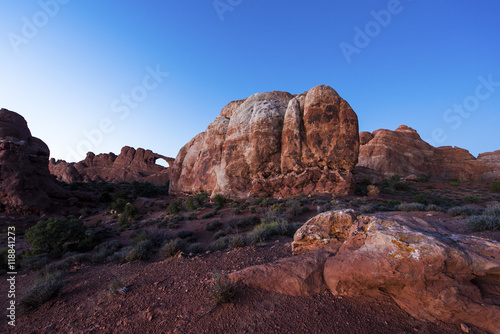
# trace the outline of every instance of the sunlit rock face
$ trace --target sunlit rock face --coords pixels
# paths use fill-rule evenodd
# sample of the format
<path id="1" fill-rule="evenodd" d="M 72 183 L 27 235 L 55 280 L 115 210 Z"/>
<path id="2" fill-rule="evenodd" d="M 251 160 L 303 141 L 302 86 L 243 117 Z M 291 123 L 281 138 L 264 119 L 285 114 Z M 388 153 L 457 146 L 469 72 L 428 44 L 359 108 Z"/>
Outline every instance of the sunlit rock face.
<path id="1" fill-rule="evenodd" d="M 308 92 L 294 96 L 285 92 L 258 93 L 246 99 L 232 102 L 225 107 L 217 118 L 208 126 L 206 131 L 196 136 L 180 150 L 171 171 L 171 194 L 205 192 L 212 194 L 220 193 L 229 198 L 242 199 L 253 197 L 291 197 L 301 194 L 305 195 L 326 193 L 335 194 L 347 194 L 353 190 L 354 182 L 351 172 L 356 164 L 359 151 L 358 118 L 347 102 L 340 97 L 335 90 L 327 86 L 316 86 Z"/>

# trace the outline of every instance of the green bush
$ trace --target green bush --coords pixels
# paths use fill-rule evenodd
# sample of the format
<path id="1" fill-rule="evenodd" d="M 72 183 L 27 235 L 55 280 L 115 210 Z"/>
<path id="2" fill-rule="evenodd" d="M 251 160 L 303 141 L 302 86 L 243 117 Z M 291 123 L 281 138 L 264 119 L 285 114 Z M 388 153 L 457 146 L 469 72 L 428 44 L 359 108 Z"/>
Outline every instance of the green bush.
<path id="1" fill-rule="evenodd" d="M 221 194 L 216 194 L 213 199 L 216 206 L 216 207 L 221 208 L 225 206 L 226 202 L 226 198 Z"/>
<path id="2" fill-rule="evenodd" d="M 500 181 L 495 181 L 491 183 L 490 184 L 490 188 L 492 192 L 496 193 L 500 193 Z"/>
<path id="3" fill-rule="evenodd" d="M 393 189 L 397 191 L 408 191 L 410 190 L 410 186 L 406 183 L 398 182 L 393 185 Z"/>
<path id="4" fill-rule="evenodd" d="M 36 280 L 20 297 L 20 305 L 23 311 L 27 311 L 35 309 L 42 305 L 49 300 L 59 294 L 63 286 L 64 282 L 64 278 L 65 274 L 62 272 L 53 272 Z"/>
<path id="5" fill-rule="evenodd" d="M 137 216 L 138 215 L 138 211 L 136 207 L 131 203 L 127 203 L 124 209 L 123 213 L 127 215 L 132 218 Z"/>
<path id="6" fill-rule="evenodd" d="M 190 253 L 197 254 L 201 253 L 205 250 L 204 249 L 201 243 L 196 243 L 189 245 L 187 248 L 187 253 L 192 254 Z"/>
<path id="7" fill-rule="evenodd" d="M 360 212 L 363 213 L 372 213 L 376 211 L 376 210 L 374 206 L 370 204 L 365 204 L 367 205 L 362 205 L 359 209 Z"/>
<path id="8" fill-rule="evenodd" d="M 177 238 L 183 239 L 187 239 L 188 238 L 193 237 L 194 233 L 193 231 L 182 230 L 177 233 Z"/>
<path id="9" fill-rule="evenodd" d="M 104 261 L 110 256 L 119 250 L 122 246 L 119 241 L 115 240 L 105 242 L 99 245 L 98 245 L 94 248 L 95 252 L 95 253 L 92 257 L 92 261 L 96 263 L 99 263 Z"/>
<path id="10" fill-rule="evenodd" d="M 218 238 L 218 239 L 209 244 L 209 249 L 212 251 L 220 251 L 225 249 L 228 248 L 230 242 L 230 238 L 226 236 L 224 237 Z"/>
<path id="11" fill-rule="evenodd" d="M 231 236 L 229 243 L 231 248 L 233 249 L 240 248 L 246 246 L 247 242 L 246 238 L 242 237 L 244 236 L 237 235 L 232 237 Z"/>
<path id="12" fill-rule="evenodd" d="M 466 196 L 462 199 L 466 202 L 469 203 L 480 203 L 482 200 L 482 198 L 477 196 Z"/>
<path id="13" fill-rule="evenodd" d="M 473 216 L 469 217 L 466 221 L 466 226 L 473 231 L 493 231 L 500 230 L 500 217 L 496 216 L 486 216 Z"/>
<path id="14" fill-rule="evenodd" d="M 424 174 L 420 174 L 418 177 L 418 182 L 422 182 L 422 183 L 430 181 L 430 180 L 432 177 L 432 173 L 428 173 Z"/>
<path id="15" fill-rule="evenodd" d="M 416 194 L 414 195 L 413 196 L 413 200 L 415 203 L 419 203 L 424 205 L 428 205 L 429 203 L 429 201 L 427 197 L 423 194 Z"/>
<path id="16" fill-rule="evenodd" d="M 34 255 L 48 253 L 51 257 L 56 258 L 61 257 L 67 247 L 68 244 L 82 241 L 85 237 L 86 226 L 81 221 L 74 219 L 63 219 L 51 218 L 47 220 L 40 221 L 34 226 L 30 228 L 26 231 L 26 242 L 32 246 L 32 251 Z"/>
<path id="17" fill-rule="evenodd" d="M 183 200 L 180 198 L 175 201 L 170 203 L 168 207 L 167 208 L 167 214 L 171 215 L 175 215 L 185 210 L 184 209 Z"/>
<path id="18" fill-rule="evenodd" d="M 432 211 L 437 212 L 441 212 L 444 210 L 441 207 L 435 204 L 430 204 L 426 206 L 425 211 Z"/>
<path id="19" fill-rule="evenodd" d="M 108 206 L 108 210 L 113 211 L 114 211 L 117 213 L 121 213 L 124 211 L 125 207 L 129 201 L 128 200 L 128 199 L 121 198 L 117 198 L 113 203 Z"/>

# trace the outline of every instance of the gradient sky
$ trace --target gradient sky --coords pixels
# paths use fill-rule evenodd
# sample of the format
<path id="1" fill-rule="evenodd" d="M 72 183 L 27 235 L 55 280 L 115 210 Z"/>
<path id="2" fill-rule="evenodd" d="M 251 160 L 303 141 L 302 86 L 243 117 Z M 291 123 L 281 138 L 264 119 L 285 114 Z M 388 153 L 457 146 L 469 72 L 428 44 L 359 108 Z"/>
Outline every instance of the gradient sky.
<path id="1" fill-rule="evenodd" d="M 358 115 L 361 131 L 373 131 L 380 128 L 395 129 L 402 123 L 415 128 L 424 139 L 437 146 L 451 145 L 465 148 L 475 155 L 500 148 L 500 2 L 495 0 L 483 1 L 445 1 L 403 0 L 377 1 L 219 0 L 79 1 L 73 0 L 11 1 L 0 0 L 0 106 L 17 112 L 25 117 L 33 135 L 45 141 L 51 149 L 51 157 L 73 161 L 83 159 L 88 149 L 96 153 L 119 152 L 122 146 L 143 147 L 174 158 L 180 148 L 208 125 L 228 102 L 247 97 L 255 93 L 276 90 L 301 93 L 319 84 L 331 85 L 349 103 Z"/>

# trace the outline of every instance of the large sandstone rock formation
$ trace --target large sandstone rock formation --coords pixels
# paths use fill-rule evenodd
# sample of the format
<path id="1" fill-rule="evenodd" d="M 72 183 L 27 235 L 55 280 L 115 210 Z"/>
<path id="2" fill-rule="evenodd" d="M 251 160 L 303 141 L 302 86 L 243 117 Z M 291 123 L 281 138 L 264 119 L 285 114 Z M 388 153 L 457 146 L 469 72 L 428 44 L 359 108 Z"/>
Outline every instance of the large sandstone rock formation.
<path id="1" fill-rule="evenodd" d="M 325 193 L 346 194 L 353 188 L 353 178 L 351 173 L 357 161 L 359 146 L 358 123 L 357 116 L 346 101 L 341 98 L 330 86 L 318 86 L 305 93 L 294 96 L 285 92 L 258 93 L 244 100 L 234 101 L 227 105 L 205 131 L 194 138 L 180 150 L 172 168 L 170 189 L 172 194 L 206 191 L 212 194 L 220 193 L 230 198 L 241 199 L 252 197 L 289 197 L 301 194 Z"/>
<path id="2" fill-rule="evenodd" d="M 20 115 L 6 109 L 0 109 L 0 203 L 6 211 L 23 213 L 34 212 L 40 212 L 46 210 L 51 204 L 50 195 L 60 195 L 62 191 L 51 176 L 48 169 L 49 148 L 43 141 L 32 136 L 25 119 Z"/>
<path id="3" fill-rule="evenodd" d="M 68 183 L 79 182 L 101 181 L 110 182 L 150 182 L 156 184 L 165 184 L 170 179 L 169 168 L 155 164 L 157 159 L 164 159 L 169 165 L 173 164 L 174 159 L 163 156 L 141 148 L 137 149 L 125 146 L 117 157 L 114 153 L 96 155 L 90 151 L 84 160 L 76 163 L 68 163 L 63 160 L 59 160 L 51 159 L 49 165 L 50 171 L 60 181 Z"/>
<path id="4" fill-rule="evenodd" d="M 479 181 L 492 181 L 500 179 L 500 151 L 480 155 L 477 159 L 464 149 L 449 146 L 436 148 L 423 141 L 415 130 L 403 125 L 394 131 L 383 129 L 377 130 L 372 133 L 366 132 L 360 132 L 360 140 L 361 144 L 358 164 L 356 168 L 357 179 L 368 178 L 379 182 L 381 177 L 389 177 L 396 174 L 405 177 L 411 175 L 418 175 L 426 173 L 431 173 L 439 179 L 455 179 Z"/>
<path id="5" fill-rule="evenodd" d="M 429 321 L 438 320 L 451 323 L 468 323 L 500 334 L 500 244 L 495 241 L 473 236 L 452 234 L 439 225 L 409 216 L 376 215 L 356 217 L 352 210 L 323 213 L 311 219 L 296 232 L 292 246 L 294 253 L 299 255 L 270 264 L 251 267 L 231 274 L 232 279 L 249 285 L 293 295 L 309 295 L 330 290 L 333 294 L 353 296 L 363 294 L 372 295 L 385 294 L 391 296 L 399 306 L 417 318 Z"/>

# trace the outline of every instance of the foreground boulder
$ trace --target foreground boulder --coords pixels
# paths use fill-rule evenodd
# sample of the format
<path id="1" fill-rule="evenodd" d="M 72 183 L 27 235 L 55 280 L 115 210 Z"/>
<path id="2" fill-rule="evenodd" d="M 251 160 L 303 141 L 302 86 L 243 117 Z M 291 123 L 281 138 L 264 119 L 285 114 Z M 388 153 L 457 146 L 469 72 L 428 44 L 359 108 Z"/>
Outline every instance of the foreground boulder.
<path id="1" fill-rule="evenodd" d="M 158 159 L 164 160 L 171 165 L 175 159 L 157 154 L 151 151 L 140 148 L 136 150 L 132 147 L 124 146 L 118 156 L 112 153 L 96 155 L 90 151 L 84 160 L 76 163 L 68 163 L 63 160 L 59 160 L 51 159 L 49 165 L 50 171 L 60 181 L 68 183 L 79 182 L 101 181 L 118 183 L 121 182 L 150 182 L 154 184 L 162 185 L 169 181 L 170 175 L 168 168 L 155 164 Z"/>
<path id="2" fill-rule="evenodd" d="M 360 140 L 361 144 L 358 163 L 355 174 L 358 181 L 364 178 L 369 179 L 373 182 L 379 182 L 382 178 L 397 175 L 404 177 L 432 173 L 436 178 L 445 180 L 454 179 L 473 181 L 490 181 L 500 180 L 500 151 L 481 154 L 477 159 L 466 150 L 456 147 L 445 146 L 436 148 L 423 141 L 415 129 L 402 125 L 394 131 L 383 129 L 377 130 L 372 133 L 366 132 L 360 132 Z"/>
<path id="3" fill-rule="evenodd" d="M 438 320 L 451 323 L 468 323 L 499 334 L 500 322 L 500 243 L 473 236 L 448 234 L 438 225 L 410 216 L 388 216 L 381 215 L 356 217 L 352 210 L 321 213 L 310 220 L 297 231 L 294 237 L 293 252 L 300 255 L 271 264 L 252 267 L 230 274 L 233 280 L 250 285 L 293 295 L 308 295 L 328 290 L 337 295 L 357 296 L 362 294 L 373 295 L 383 294 L 391 296 L 398 305 L 415 317 L 428 321 Z"/>
<path id="4" fill-rule="evenodd" d="M 353 177 L 351 172 L 356 164 L 359 150 L 358 119 L 356 115 L 347 102 L 340 97 L 335 90 L 327 86 L 318 86 L 305 93 L 294 96 L 285 92 L 258 93 L 244 100 L 232 102 L 223 109 L 218 117 L 208 126 L 206 131 L 198 135 L 181 149 L 172 168 L 170 189 L 172 194 L 201 192 L 206 191 L 212 194 L 220 193 L 229 198 L 240 199 L 251 197 L 290 197 L 301 194 L 316 194 L 321 193 L 348 194 L 353 188 Z"/>
<path id="5" fill-rule="evenodd" d="M 48 208 L 51 204 L 50 196 L 60 196 L 63 192 L 50 174 L 48 169 L 49 149 L 43 141 L 32 136 L 25 119 L 20 115 L 6 109 L 0 109 L 0 204 L 6 211 L 22 213 L 42 212 Z"/>

